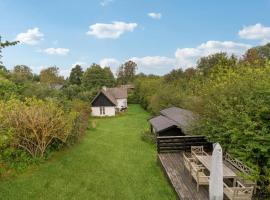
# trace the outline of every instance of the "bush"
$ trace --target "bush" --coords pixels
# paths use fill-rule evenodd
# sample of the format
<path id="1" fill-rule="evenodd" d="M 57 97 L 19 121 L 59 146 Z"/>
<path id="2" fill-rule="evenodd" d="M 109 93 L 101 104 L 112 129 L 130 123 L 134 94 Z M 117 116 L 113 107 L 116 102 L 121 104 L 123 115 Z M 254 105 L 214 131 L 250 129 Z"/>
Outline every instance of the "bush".
<path id="1" fill-rule="evenodd" d="M 74 122 L 74 125 L 71 131 L 71 133 L 68 137 L 66 142 L 68 145 L 73 144 L 83 135 L 88 127 L 89 122 L 89 117 L 91 113 L 91 109 L 88 103 L 77 99 L 72 102 L 71 109 L 74 112 L 78 113 L 76 118 Z"/>
<path id="2" fill-rule="evenodd" d="M 25 150 L 34 157 L 43 157 L 48 147 L 52 142 L 56 138 L 64 143 L 71 132 L 76 116 L 75 112 L 66 113 L 56 104 L 52 101 L 46 101 L 38 100 L 34 98 L 29 98 L 24 101 L 20 101 L 16 99 L 11 99 L 6 102 L 0 101 L 0 117 L 1 125 L 0 133 L 4 134 L 8 132 L 12 135 L 11 146 L 15 147 L 18 149 L 23 149 Z"/>
<path id="3" fill-rule="evenodd" d="M 149 130 L 144 130 L 143 132 L 142 130 L 141 137 L 142 141 L 152 144 L 155 144 L 156 142 L 156 138 L 154 133 L 150 133 L 152 132 Z"/>

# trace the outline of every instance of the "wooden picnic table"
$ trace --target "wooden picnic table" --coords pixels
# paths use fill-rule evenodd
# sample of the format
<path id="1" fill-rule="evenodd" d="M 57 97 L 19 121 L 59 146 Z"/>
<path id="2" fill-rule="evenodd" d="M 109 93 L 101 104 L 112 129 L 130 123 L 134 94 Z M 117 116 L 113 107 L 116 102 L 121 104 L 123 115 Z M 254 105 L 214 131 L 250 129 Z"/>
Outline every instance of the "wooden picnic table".
<path id="1" fill-rule="evenodd" d="M 211 166 L 212 156 L 208 155 L 209 156 L 203 155 L 196 155 L 196 157 L 200 163 L 206 167 L 208 169 L 211 174 Z M 234 172 L 228 167 L 223 163 L 223 178 L 232 179 L 234 180 L 234 184 L 235 184 L 237 176 L 235 172 Z"/>

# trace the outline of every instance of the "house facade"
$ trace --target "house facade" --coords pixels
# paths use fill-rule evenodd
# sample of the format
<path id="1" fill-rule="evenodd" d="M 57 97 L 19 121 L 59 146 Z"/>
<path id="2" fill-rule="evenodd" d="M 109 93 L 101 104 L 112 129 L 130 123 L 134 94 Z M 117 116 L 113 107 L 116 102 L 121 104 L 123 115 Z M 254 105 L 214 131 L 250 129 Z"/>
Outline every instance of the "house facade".
<path id="1" fill-rule="evenodd" d="M 116 113 L 119 112 L 125 111 L 127 108 L 127 89 L 125 88 L 120 87 L 110 88 L 103 87 L 101 91 L 98 94 L 93 100 L 91 103 L 92 111 L 92 116 L 101 116 L 99 117 L 106 116 L 115 116 Z"/>

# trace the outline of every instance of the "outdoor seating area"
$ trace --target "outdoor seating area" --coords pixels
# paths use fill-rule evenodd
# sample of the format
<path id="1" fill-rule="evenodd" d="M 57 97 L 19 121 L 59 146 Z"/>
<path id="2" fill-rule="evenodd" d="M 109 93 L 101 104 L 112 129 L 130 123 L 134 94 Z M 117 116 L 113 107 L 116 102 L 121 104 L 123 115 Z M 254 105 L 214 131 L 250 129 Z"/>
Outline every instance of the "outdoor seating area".
<path id="1" fill-rule="evenodd" d="M 245 180 L 238 175 L 243 171 L 238 170 L 232 170 L 233 166 L 236 169 L 236 167 L 230 163 L 236 163 L 248 172 L 247 168 L 242 164 L 240 165 L 241 162 L 237 160 L 233 160 L 231 156 L 228 160 L 229 155 L 225 154 L 223 158 L 226 162 L 222 162 L 223 172 L 223 192 L 225 197 L 231 200 L 245 200 L 252 199 L 253 192 L 256 184 L 245 184 L 245 182 L 251 183 Z M 185 170 L 192 179 L 196 182 L 197 186 L 197 192 L 199 192 L 200 186 L 209 186 L 209 180 L 211 172 L 212 153 L 204 151 L 204 146 L 191 146 L 190 152 L 183 152 L 183 157 Z"/>
<path id="2" fill-rule="evenodd" d="M 158 159 L 165 174 L 168 178 L 179 198 L 180 199 L 194 199 L 207 200 L 212 193 L 213 185 L 216 193 L 221 198 L 233 200 L 245 200 L 252 199 L 256 193 L 256 183 L 246 178 L 251 176 L 252 170 L 241 162 L 241 161 L 235 158 L 226 152 L 223 153 L 220 145 L 209 143 L 205 137 L 196 135 L 186 135 L 184 136 L 157 136 L 157 145 Z M 214 169 L 220 169 L 218 174 Z M 218 145 L 219 147 L 219 151 L 216 150 Z M 216 157 L 218 151 L 218 159 Z"/>

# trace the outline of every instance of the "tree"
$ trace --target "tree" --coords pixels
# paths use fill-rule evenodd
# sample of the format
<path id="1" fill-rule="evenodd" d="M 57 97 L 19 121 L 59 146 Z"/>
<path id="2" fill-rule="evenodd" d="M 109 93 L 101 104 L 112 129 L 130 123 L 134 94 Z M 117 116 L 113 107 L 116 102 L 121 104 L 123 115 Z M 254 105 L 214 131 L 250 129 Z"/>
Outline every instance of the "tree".
<path id="1" fill-rule="evenodd" d="M 270 60 L 270 43 L 267 43 L 266 45 L 255 47 L 255 50 L 256 48 L 258 55 L 259 53 L 260 58 L 264 59 L 265 60 Z"/>
<path id="2" fill-rule="evenodd" d="M 2 63 L 1 59 L 2 57 L 2 49 L 6 47 L 16 45 L 18 42 L 19 44 L 19 41 L 15 41 L 11 42 L 7 41 L 3 42 L 1 40 L 1 34 L 0 37 L 0 66 Z"/>
<path id="3" fill-rule="evenodd" d="M 82 79 L 82 85 L 88 90 L 98 89 L 104 86 L 110 87 L 114 85 L 114 78 L 112 73 L 109 67 L 105 67 L 104 70 L 100 65 L 93 63 L 84 73 Z"/>
<path id="4" fill-rule="evenodd" d="M 137 68 L 137 64 L 135 62 L 131 61 L 127 61 L 126 63 L 122 64 L 119 68 L 117 72 L 117 83 L 120 84 L 125 84 L 130 83 L 134 81 L 134 79 L 136 72 Z"/>
<path id="5" fill-rule="evenodd" d="M 3 78 L 0 77 L 0 99 L 2 100 L 6 100 L 10 98 L 11 96 L 16 95 L 17 95 L 18 91 L 18 88 L 16 84 L 11 81 L 7 79 Z"/>
<path id="6" fill-rule="evenodd" d="M 40 82 L 48 84 L 51 86 L 53 86 L 59 84 L 63 84 L 64 82 L 64 77 L 59 75 L 59 68 L 58 68 L 55 66 L 51 67 L 50 67 L 46 69 L 41 70 L 40 75 Z"/>
<path id="7" fill-rule="evenodd" d="M 83 75 L 83 71 L 81 66 L 79 65 L 77 65 L 73 68 L 72 68 L 69 78 L 69 84 L 74 85 L 72 84 L 79 85 L 81 84 L 81 80 Z"/>
<path id="8" fill-rule="evenodd" d="M 266 59 L 263 58 L 261 54 L 260 56 L 258 49 L 256 48 L 252 48 L 246 51 L 248 52 L 245 53 L 240 61 L 240 63 L 247 65 L 249 65 L 255 67 L 263 67 L 265 64 Z"/>
<path id="9" fill-rule="evenodd" d="M 184 74 L 183 70 L 181 68 L 179 69 L 174 69 L 169 73 L 165 75 L 164 74 L 164 78 L 165 82 L 171 82 L 181 79 L 179 78 L 183 78 Z"/>
<path id="10" fill-rule="evenodd" d="M 24 65 L 16 65 L 11 72 L 11 80 L 16 83 L 23 83 L 27 81 L 28 80 L 32 80 L 34 75 L 33 75 L 32 71 L 28 66 Z"/>
<path id="11" fill-rule="evenodd" d="M 218 53 L 210 55 L 209 56 L 200 58 L 197 63 L 197 68 L 203 75 L 207 75 L 217 67 L 229 68 L 235 66 L 237 62 L 237 58 L 233 55 L 232 55 L 229 57 L 226 53 L 222 52 L 223 53 Z"/>
<path id="12" fill-rule="evenodd" d="M 6 68 L 5 66 L 0 63 L 0 77 L 3 77 L 7 78 L 9 74 L 9 72 Z"/>
<path id="13" fill-rule="evenodd" d="M 16 147 L 24 149 L 34 157 L 44 157 L 44 154 L 48 147 L 55 139 L 60 141 L 65 142 L 70 133 L 71 133 L 76 116 L 76 112 L 65 113 L 61 107 L 52 101 L 44 101 L 33 98 L 29 98 L 24 101 L 20 101 L 16 99 L 12 99 L 6 102 L 2 101 L 0 103 L 0 117 L 1 123 L 0 132 L 4 132 L 8 131 L 12 133 L 14 137 L 13 145 L 17 146 Z"/>

